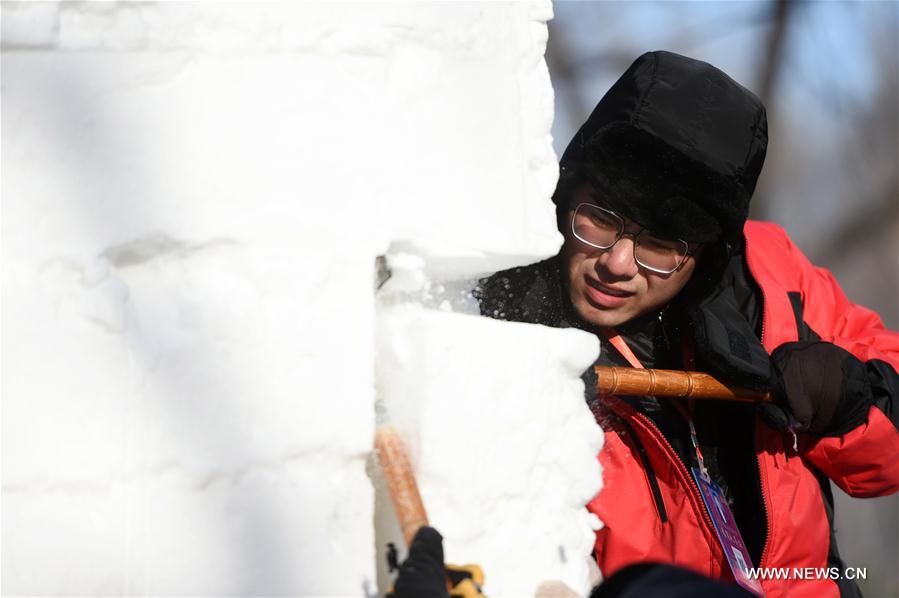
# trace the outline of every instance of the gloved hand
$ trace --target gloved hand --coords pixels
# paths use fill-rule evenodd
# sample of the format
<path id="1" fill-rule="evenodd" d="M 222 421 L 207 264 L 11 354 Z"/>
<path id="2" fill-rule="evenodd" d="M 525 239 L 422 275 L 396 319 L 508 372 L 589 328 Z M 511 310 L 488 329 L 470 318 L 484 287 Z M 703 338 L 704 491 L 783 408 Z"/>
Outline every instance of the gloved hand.
<path id="1" fill-rule="evenodd" d="M 444 565 L 444 556 L 441 535 L 432 527 L 422 527 L 416 534 L 409 549 L 408 557 L 399 567 L 399 573 L 392 590 L 388 592 L 388 598 L 484 598 L 480 588 L 484 581 L 483 571 L 476 565 L 466 565 L 462 566 Z"/>
<path id="2" fill-rule="evenodd" d="M 771 358 L 780 385 L 774 403 L 760 404 L 761 415 L 770 426 L 782 431 L 789 430 L 822 436 L 839 436 L 853 429 L 867 420 L 867 414 L 873 399 L 865 364 L 849 352 L 834 344 L 826 342 L 801 341 L 782 344 L 772 353 Z"/>

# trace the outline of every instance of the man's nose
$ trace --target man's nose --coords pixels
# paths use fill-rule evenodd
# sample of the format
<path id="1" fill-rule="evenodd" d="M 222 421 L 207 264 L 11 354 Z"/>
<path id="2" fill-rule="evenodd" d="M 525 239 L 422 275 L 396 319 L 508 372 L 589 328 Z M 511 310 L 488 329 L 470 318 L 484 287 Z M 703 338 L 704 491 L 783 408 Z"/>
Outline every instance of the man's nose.
<path id="1" fill-rule="evenodd" d="M 601 267 L 612 277 L 619 279 L 629 279 L 634 277 L 638 274 L 639 268 L 634 258 L 634 239 L 626 236 L 619 239 L 617 243 L 607 250 L 603 250 L 597 261 L 597 267 Z"/>

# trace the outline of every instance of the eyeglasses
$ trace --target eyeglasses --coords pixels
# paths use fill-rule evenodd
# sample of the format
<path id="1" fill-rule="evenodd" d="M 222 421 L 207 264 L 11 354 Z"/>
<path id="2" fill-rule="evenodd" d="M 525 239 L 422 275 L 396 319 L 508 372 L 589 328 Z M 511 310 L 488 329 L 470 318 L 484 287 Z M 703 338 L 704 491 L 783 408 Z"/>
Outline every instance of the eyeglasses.
<path id="1" fill-rule="evenodd" d="M 634 243 L 634 258 L 637 264 L 651 271 L 663 274 L 670 274 L 680 268 L 687 256 L 692 254 L 688 243 L 680 239 L 671 240 L 658 237 L 645 228 L 635 233 L 624 231 L 625 223 L 621 217 L 613 212 L 590 203 L 581 203 L 576 208 L 572 222 L 572 232 L 577 239 L 593 247 L 606 250 L 611 248 L 624 236 L 632 236 Z"/>

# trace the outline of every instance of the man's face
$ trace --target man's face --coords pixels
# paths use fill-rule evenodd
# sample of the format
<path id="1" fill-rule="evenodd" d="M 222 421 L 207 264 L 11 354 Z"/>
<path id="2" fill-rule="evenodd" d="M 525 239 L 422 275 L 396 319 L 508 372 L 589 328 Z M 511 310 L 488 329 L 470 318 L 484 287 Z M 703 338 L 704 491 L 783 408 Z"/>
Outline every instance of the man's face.
<path id="1" fill-rule="evenodd" d="M 696 266 L 695 258 L 690 254 L 677 270 L 669 274 L 659 274 L 640 266 L 634 259 L 634 237 L 624 236 L 613 247 L 603 250 L 584 243 L 575 237 L 571 229 L 571 220 L 574 214 L 574 207 L 581 203 L 596 203 L 597 196 L 589 184 L 583 184 L 576 192 L 562 230 L 565 240 L 561 254 L 570 302 L 585 321 L 600 327 L 611 327 L 625 323 L 638 316 L 661 307 L 673 299 L 683 288 L 689 280 Z M 625 218 L 625 232 L 638 232 L 641 227 Z"/>

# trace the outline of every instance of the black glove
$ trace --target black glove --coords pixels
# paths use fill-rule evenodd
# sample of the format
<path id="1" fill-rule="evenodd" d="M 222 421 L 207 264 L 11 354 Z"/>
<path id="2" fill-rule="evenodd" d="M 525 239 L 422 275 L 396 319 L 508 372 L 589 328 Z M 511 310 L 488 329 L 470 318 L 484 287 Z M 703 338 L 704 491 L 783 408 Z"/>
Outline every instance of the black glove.
<path id="1" fill-rule="evenodd" d="M 427 526 L 419 529 L 414 537 L 409 549 L 408 556 L 399 568 L 399 573 L 394 585 L 393 591 L 387 595 L 397 598 L 449 598 L 444 567 L 444 555 L 441 534 L 435 529 Z"/>
<path id="2" fill-rule="evenodd" d="M 470 598 L 483 597 L 479 590 L 485 578 L 478 565 L 466 565 L 462 566 L 444 565 L 444 555 L 441 534 L 435 529 L 427 526 L 419 529 L 412 541 L 407 558 L 399 567 L 399 573 L 392 590 L 388 592 L 388 598 L 442 598 L 459 597 Z"/>
<path id="3" fill-rule="evenodd" d="M 775 403 L 760 404 L 762 416 L 769 425 L 781 431 L 789 429 L 821 436 L 840 436 L 867 421 L 867 414 L 873 399 L 865 364 L 849 352 L 834 344 L 826 342 L 801 341 L 782 344 L 772 353 L 771 358 L 780 385 L 775 394 Z"/>

